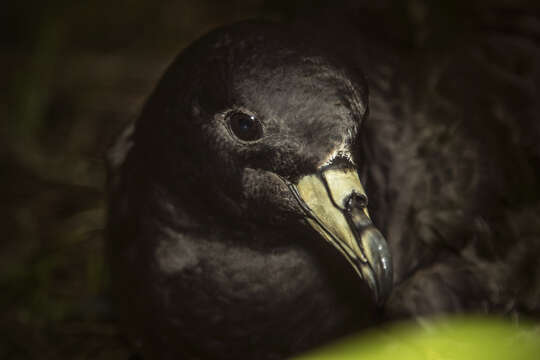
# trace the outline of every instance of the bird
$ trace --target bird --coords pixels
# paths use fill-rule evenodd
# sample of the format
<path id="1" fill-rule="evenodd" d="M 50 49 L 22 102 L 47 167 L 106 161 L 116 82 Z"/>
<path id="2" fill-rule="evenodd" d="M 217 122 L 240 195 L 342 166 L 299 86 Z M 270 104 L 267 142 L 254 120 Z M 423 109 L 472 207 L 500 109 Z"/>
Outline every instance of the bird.
<path id="1" fill-rule="evenodd" d="M 108 152 L 108 243 L 113 293 L 120 323 L 146 359 L 284 359 L 345 335 L 395 319 L 470 312 L 538 315 L 540 307 L 538 262 L 540 198 L 537 183 L 540 173 L 540 149 L 536 143 L 540 78 L 540 49 L 537 42 L 517 35 L 485 35 L 478 31 L 472 41 L 449 41 L 452 48 L 435 47 L 417 51 L 387 32 L 370 26 L 372 19 L 315 31 L 312 22 L 246 21 L 214 29 L 180 52 L 160 79 L 137 120 L 126 128 Z"/>

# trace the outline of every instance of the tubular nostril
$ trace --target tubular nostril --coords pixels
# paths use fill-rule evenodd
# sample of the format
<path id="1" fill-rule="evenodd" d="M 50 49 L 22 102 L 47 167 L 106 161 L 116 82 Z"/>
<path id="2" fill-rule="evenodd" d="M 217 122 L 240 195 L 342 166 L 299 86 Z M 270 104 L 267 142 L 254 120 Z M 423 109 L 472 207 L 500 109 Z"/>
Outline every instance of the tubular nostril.
<path id="1" fill-rule="evenodd" d="M 354 208 L 363 208 L 367 207 L 368 201 L 368 200 L 366 195 L 353 192 L 346 201 L 346 207 L 347 211 L 351 211 Z"/>

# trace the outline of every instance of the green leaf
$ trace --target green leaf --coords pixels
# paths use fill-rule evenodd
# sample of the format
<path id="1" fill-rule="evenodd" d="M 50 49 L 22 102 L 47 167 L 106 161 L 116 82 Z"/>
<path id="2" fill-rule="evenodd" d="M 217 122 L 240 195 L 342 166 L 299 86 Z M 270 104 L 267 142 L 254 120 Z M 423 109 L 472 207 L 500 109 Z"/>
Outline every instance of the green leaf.
<path id="1" fill-rule="evenodd" d="M 296 358 L 295 360 L 350 360 L 354 359 L 373 360 L 462 360 L 468 359 L 481 360 L 532 360 L 540 358 L 540 329 L 525 325 L 517 325 L 497 318 L 479 317 L 436 319 L 432 320 L 423 320 L 416 324 L 399 324 L 353 336 Z"/>

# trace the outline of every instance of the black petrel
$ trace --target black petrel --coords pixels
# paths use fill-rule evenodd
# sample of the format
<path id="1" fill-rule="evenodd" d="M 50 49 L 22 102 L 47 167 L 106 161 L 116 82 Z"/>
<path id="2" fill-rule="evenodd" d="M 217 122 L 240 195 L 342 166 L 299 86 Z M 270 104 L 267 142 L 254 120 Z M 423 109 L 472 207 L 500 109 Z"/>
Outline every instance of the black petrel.
<path id="1" fill-rule="evenodd" d="M 535 189 L 535 148 L 528 153 L 510 136 L 496 137 L 504 133 L 504 118 L 515 106 L 513 98 L 500 100 L 513 86 L 520 91 L 519 83 L 485 64 L 469 43 L 451 54 L 441 49 L 418 55 L 384 37 L 316 35 L 299 25 L 245 22 L 212 31 L 181 52 L 160 80 L 137 121 L 124 132 L 109 154 L 110 174 L 109 240 L 114 293 L 122 323 L 148 359 L 280 359 L 375 323 L 383 318 L 508 307 L 520 287 L 506 287 L 511 271 L 505 259 L 523 256 L 512 245 L 520 235 L 511 212 L 531 216 L 534 201 L 518 201 L 520 194 L 516 184 Z M 539 57 L 536 48 L 517 50 L 512 42 L 498 44 Z M 536 105 L 522 97 L 519 115 Z M 481 92 L 464 91 L 481 83 Z M 489 48 L 491 39 L 483 39 L 482 46 Z M 492 246 L 506 240 L 505 247 Z"/>

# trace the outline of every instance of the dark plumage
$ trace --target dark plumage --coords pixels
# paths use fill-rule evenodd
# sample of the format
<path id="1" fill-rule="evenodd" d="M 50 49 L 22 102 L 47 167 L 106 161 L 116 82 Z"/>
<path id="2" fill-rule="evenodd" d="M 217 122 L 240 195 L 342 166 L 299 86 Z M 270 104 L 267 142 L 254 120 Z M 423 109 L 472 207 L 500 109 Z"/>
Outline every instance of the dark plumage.
<path id="1" fill-rule="evenodd" d="M 124 326 L 151 359 L 194 358 L 241 358 L 278 359 L 387 319 L 444 312 L 483 311 L 523 311 L 530 314 L 538 311 L 538 262 L 531 254 L 538 253 L 539 148 L 536 144 L 540 56 L 537 44 L 521 36 L 486 36 L 476 32 L 474 41 L 450 42 L 453 48 L 413 51 L 386 34 L 356 27 L 363 21 L 341 29 L 317 33 L 308 25 L 242 23 L 213 31 L 183 51 L 163 76 L 133 128 L 127 130 L 111 151 L 109 232 L 114 291 Z M 308 224 L 305 209 L 290 189 L 309 174 L 322 173 L 326 166 L 357 169 L 367 194 L 372 219 L 387 239 L 394 266 L 394 291 L 384 307 L 377 307 L 372 293 L 383 294 L 384 274 L 373 283 L 359 277 L 347 261 Z M 348 225 L 363 232 L 362 225 Z"/>

